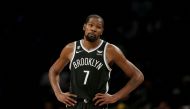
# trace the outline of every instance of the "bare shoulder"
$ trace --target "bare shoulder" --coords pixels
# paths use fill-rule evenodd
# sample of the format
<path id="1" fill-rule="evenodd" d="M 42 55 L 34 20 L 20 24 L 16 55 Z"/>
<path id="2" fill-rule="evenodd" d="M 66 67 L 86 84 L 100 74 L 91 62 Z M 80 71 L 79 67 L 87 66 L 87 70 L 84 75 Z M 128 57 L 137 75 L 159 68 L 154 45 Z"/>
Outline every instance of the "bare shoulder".
<path id="1" fill-rule="evenodd" d="M 124 56 L 121 50 L 120 49 L 120 48 L 113 44 L 110 43 L 107 45 L 106 56 L 109 64 L 111 62 L 117 61 L 117 58 L 122 56 L 123 57 Z"/>
<path id="2" fill-rule="evenodd" d="M 112 54 L 113 53 L 121 53 L 122 52 L 119 47 L 113 44 L 109 43 L 107 46 L 107 52 Z"/>
<path id="3" fill-rule="evenodd" d="M 66 49 L 70 50 L 74 48 L 74 42 L 71 42 L 67 44 L 64 48 L 65 49 Z"/>
<path id="4" fill-rule="evenodd" d="M 74 49 L 75 43 L 73 42 L 71 42 L 66 45 L 65 46 L 62 50 L 60 56 L 60 57 L 64 57 L 65 59 L 65 57 L 69 59 L 70 59 Z"/>

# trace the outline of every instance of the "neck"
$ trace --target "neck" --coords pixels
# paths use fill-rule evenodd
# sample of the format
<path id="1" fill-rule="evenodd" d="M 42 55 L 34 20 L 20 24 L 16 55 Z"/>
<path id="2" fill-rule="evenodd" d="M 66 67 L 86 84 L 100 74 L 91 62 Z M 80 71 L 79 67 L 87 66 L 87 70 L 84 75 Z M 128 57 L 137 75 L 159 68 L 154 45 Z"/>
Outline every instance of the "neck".
<path id="1" fill-rule="evenodd" d="M 98 39 L 98 40 L 94 42 L 90 42 L 84 39 L 82 41 L 83 46 L 87 49 L 89 50 L 95 48 L 101 43 L 101 39 Z"/>

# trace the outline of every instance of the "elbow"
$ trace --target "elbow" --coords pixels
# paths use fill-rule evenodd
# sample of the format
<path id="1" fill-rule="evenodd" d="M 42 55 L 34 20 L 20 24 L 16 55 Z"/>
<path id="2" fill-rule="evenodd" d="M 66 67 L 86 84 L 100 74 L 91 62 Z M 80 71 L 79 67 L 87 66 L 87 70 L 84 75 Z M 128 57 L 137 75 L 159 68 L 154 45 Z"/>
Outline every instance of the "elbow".
<path id="1" fill-rule="evenodd" d="M 54 69 L 52 67 L 49 69 L 48 76 L 49 78 L 53 76 L 54 74 Z"/>
<path id="2" fill-rule="evenodd" d="M 58 71 L 53 68 L 55 67 L 51 67 L 48 72 L 48 76 L 49 78 L 54 77 L 60 74 L 59 73 Z"/>
<path id="3" fill-rule="evenodd" d="M 51 67 L 48 72 L 48 75 L 52 75 L 51 74 L 53 70 Z"/>
<path id="4" fill-rule="evenodd" d="M 144 79 L 144 76 L 142 72 L 136 72 L 134 76 L 134 78 L 137 82 L 139 84 L 143 83 Z"/>
<path id="5" fill-rule="evenodd" d="M 144 80 L 144 76 L 142 72 L 140 72 L 138 76 L 138 79 L 140 83 L 143 83 Z"/>
<path id="6" fill-rule="evenodd" d="M 49 80 L 52 75 L 52 73 L 51 69 L 49 69 L 48 74 L 48 76 Z"/>

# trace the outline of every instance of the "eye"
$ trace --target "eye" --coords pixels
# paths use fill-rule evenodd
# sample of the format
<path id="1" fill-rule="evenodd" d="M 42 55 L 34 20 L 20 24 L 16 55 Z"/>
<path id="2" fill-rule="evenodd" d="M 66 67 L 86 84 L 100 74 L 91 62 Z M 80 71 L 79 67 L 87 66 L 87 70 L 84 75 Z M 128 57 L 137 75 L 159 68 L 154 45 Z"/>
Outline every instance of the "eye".
<path id="1" fill-rule="evenodd" d="M 94 25 L 90 24 L 88 25 L 91 27 Z"/>
<path id="2" fill-rule="evenodd" d="M 102 29 L 102 27 L 101 26 L 97 26 L 98 29 Z"/>

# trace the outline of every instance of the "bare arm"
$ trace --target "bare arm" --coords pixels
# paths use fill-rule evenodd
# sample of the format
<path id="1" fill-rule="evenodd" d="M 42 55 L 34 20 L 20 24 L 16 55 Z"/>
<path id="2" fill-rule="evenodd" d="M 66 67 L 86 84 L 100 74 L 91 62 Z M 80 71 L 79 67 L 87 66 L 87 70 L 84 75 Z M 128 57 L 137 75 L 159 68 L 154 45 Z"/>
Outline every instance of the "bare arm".
<path id="1" fill-rule="evenodd" d="M 113 95 L 107 94 L 97 93 L 93 99 L 95 102 L 96 100 L 95 105 L 99 105 L 100 106 L 106 104 L 114 103 L 130 94 L 133 90 L 134 90 L 144 81 L 144 77 L 142 72 L 133 64 L 127 59 L 126 58 L 122 52 L 119 48 L 111 44 L 109 44 L 106 53 L 107 51 L 107 55 L 106 55 L 108 63 L 114 63 L 119 66 L 130 79 L 123 88 L 114 94 Z"/>
<path id="2" fill-rule="evenodd" d="M 69 105 L 74 105 L 75 101 L 68 96 L 76 96 L 69 93 L 63 93 L 60 87 L 59 82 L 59 77 L 60 73 L 70 61 L 73 50 L 74 45 L 75 44 L 71 43 L 67 45 L 66 45 L 61 52 L 60 56 L 59 57 L 51 67 L 50 67 L 48 76 L 49 76 L 50 83 L 55 94 L 59 101 L 65 103 L 65 104 L 71 106 Z"/>
<path id="3" fill-rule="evenodd" d="M 110 59 L 112 61 L 121 68 L 128 77 L 130 77 L 130 80 L 128 82 L 123 88 L 113 95 L 116 99 L 117 100 L 121 99 L 127 96 L 128 95 L 140 85 L 144 80 L 144 76 L 142 72 L 132 63 L 127 59 L 126 58 L 122 52 L 119 48 L 113 45 L 109 45 L 108 53 L 111 54 Z"/>

